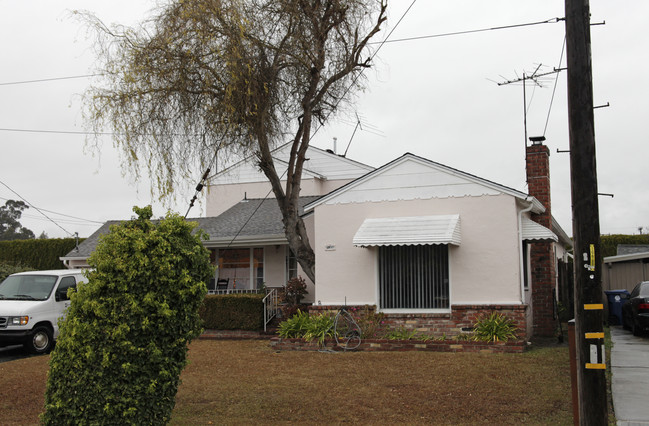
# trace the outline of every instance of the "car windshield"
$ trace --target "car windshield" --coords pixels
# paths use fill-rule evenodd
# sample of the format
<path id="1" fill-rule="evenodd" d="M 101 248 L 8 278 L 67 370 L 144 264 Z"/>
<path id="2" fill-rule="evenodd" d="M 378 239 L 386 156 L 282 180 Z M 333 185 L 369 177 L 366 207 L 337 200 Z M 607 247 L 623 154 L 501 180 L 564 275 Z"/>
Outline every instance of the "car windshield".
<path id="1" fill-rule="evenodd" d="M 0 299 L 11 300 L 46 300 L 50 295 L 58 277 L 46 275 L 18 275 L 7 277 L 0 285 Z"/>
<path id="2" fill-rule="evenodd" d="M 649 297 L 649 282 L 647 282 L 641 284 L 639 294 L 640 297 Z"/>

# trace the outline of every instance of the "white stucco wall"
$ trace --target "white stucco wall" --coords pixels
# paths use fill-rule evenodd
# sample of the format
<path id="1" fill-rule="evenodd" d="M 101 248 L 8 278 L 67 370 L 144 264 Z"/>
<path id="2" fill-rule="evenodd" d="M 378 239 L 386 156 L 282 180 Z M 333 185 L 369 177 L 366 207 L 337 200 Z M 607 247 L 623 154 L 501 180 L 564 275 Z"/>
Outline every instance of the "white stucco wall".
<path id="1" fill-rule="evenodd" d="M 274 198 L 274 194 L 269 192 L 271 189 L 270 182 L 260 182 L 225 184 L 210 186 L 209 185 L 206 204 L 206 216 L 210 217 L 219 215 L 246 197 L 250 199 L 270 197 L 268 198 Z M 348 183 L 350 179 L 336 180 L 324 180 L 316 178 L 311 178 L 302 180 L 300 196 L 319 196 L 324 195 Z"/>
<path id="2" fill-rule="evenodd" d="M 366 218 L 459 214 L 462 239 L 460 246 L 449 246 L 451 304 L 516 304 L 521 303 L 519 263 L 519 240 L 517 210 L 515 198 L 508 195 L 486 195 L 473 197 L 336 204 L 323 204 L 315 207 L 315 226 L 316 238 L 314 244 L 317 262 L 316 269 L 316 303 L 329 304 L 342 304 L 346 300 L 348 304 L 377 304 L 378 277 L 377 272 L 377 249 L 354 247 L 352 242 L 353 236 Z"/>
<path id="3" fill-rule="evenodd" d="M 264 281 L 267 287 L 280 287 L 285 285 L 286 281 L 286 255 L 287 245 L 271 245 L 264 247 Z"/>

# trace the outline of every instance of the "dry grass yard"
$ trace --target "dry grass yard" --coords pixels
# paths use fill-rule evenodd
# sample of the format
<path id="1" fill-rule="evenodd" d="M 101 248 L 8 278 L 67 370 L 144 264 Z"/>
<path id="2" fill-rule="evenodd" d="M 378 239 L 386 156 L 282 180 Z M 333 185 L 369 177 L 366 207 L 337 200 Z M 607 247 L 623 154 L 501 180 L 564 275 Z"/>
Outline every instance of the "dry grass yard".
<path id="1" fill-rule="evenodd" d="M 261 423 L 353 423 L 518 424 L 572 424 L 568 350 L 567 346 L 554 346 L 534 349 L 523 354 L 506 354 L 395 352 L 322 353 L 316 352 L 274 352 L 266 341 L 199 340 L 191 344 L 189 356 L 190 364 L 184 371 L 171 424 L 181 425 Z M 0 425 L 35 425 L 42 408 L 49 356 L 40 356 L 0 364 Z"/>

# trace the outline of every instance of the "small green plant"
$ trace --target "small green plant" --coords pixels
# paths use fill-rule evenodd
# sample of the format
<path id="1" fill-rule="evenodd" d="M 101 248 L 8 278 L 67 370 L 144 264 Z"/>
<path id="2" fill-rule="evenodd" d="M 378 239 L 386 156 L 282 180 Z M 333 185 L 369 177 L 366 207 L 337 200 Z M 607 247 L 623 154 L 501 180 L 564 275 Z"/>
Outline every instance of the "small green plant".
<path id="1" fill-rule="evenodd" d="M 303 337 L 308 341 L 317 340 L 320 346 L 323 346 L 326 338 L 330 337 L 334 337 L 334 319 L 331 315 L 323 314 L 310 316 L 310 320 L 307 327 L 307 331 Z"/>
<path id="2" fill-rule="evenodd" d="M 472 334 L 466 333 L 460 333 L 462 334 L 458 334 L 455 338 L 456 341 L 468 341 L 474 339 L 474 337 Z"/>
<path id="3" fill-rule="evenodd" d="M 416 337 L 416 339 L 424 342 L 430 342 L 435 340 L 434 336 L 433 336 L 426 334 L 418 334 Z"/>
<path id="4" fill-rule="evenodd" d="M 327 337 L 333 337 L 333 317 L 327 314 L 311 315 L 298 309 L 296 314 L 279 325 L 278 333 L 280 337 L 287 338 L 303 338 L 308 341 L 317 340 L 321 346 Z"/>
<path id="5" fill-rule="evenodd" d="M 386 338 L 390 340 L 412 340 L 416 338 L 417 334 L 416 330 L 409 330 L 403 327 L 389 331 L 386 335 Z"/>
<path id="6" fill-rule="evenodd" d="M 497 312 L 493 312 L 489 315 L 483 315 L 476 323 L 474 327 L 474 340 L 479 341 L 488 341 L 493 342 L 506 341 L 510 339 L 516 339 L 516 325 L 514 321 L 503 314 Z"/>
<path id="7" fill-rule="evenodd" d="M 384 334 L 385 314 L 381 312 L 377 313 L 374 308 L 367 305 L 360 307 L 353 307 L 349 308 L 349 311 L 358 325 L 361 329 L 361 339 L 374 339 L 383 337 Z"/>
<path id="8" fill-rule="evenodd" d="M 302 338 L 307 331 L 309 320 L 310 322 L 309 314 L 298 309 L 296 313 L 291 317 L 284 321 L 279 324 L 278 331 L 279 336 L 283 338 Z"/>

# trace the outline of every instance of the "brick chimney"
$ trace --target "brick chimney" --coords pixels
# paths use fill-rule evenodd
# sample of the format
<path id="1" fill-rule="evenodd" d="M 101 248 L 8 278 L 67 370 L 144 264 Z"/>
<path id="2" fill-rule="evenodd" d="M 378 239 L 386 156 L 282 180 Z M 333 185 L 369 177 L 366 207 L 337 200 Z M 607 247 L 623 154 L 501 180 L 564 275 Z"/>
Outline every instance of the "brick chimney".
<path id="1" fill-rule="evenodd" d="M 553 290 L 556 286 L 555 258 L 553 241 L 535 241 L 531 243 L 530 254 L 531 288 L 531 310 L 533 317 L 533 336 L 551 337 L 555 335 L 556 323 L 554 316 Z M 534 141 L 532 145 L 526 148 L 526 171 L 529 195 L 533 196 L 543 204 L 546 210 L 540 214 L 532 214 L 531 219 L 552 231 L 552 223 L 550 189 L 549 160 L 550 153 L 549 148 L 540 141 Z"/>

